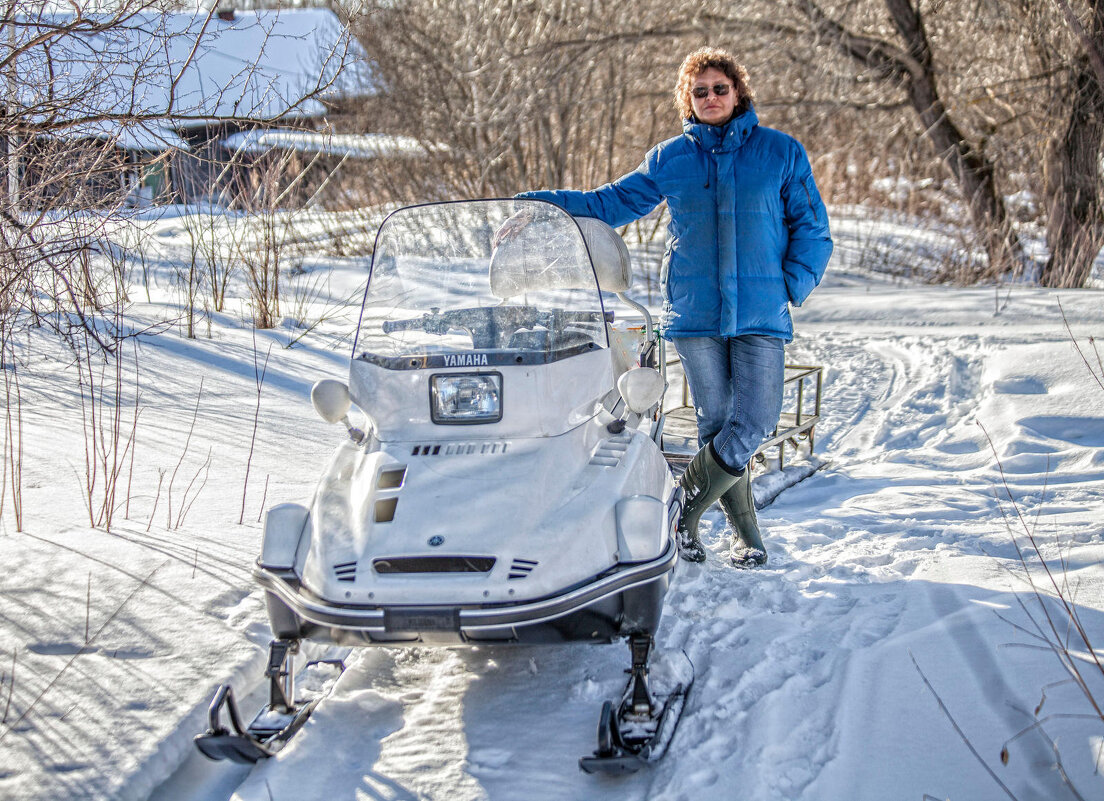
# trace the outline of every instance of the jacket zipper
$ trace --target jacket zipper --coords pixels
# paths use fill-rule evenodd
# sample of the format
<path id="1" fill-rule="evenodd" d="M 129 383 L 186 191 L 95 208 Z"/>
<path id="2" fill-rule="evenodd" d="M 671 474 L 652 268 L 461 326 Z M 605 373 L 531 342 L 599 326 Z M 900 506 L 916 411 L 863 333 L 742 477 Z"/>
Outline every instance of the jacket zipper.
<path id="1" fill-rule="evenodd" d="M 812 203 L 811 194 L 805 181 L 802 181 L 802 186 L 806 194 L 809 206 L 814 218 L 814 221 L 819 223 L 819 217 L 816 211 L 814 204 Z"/>

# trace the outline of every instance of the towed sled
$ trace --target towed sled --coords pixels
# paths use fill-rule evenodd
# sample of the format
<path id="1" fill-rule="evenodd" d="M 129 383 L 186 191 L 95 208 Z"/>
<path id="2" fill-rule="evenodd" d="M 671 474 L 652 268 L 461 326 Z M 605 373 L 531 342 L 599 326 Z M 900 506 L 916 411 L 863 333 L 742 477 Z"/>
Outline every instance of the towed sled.
<path id="1" fill-rule="evenodd" d="M 619 702 L 607 702 L 599 718 L 597 751 L 579 762 L 584 771 L 630 771 L 663 755 L 692 681 L 692 669 L 679 671 L 663 693 L 649 688 L 649 660 L 671 576 L 679 559 L 674 535 L 683 500 L 662 452 L 663 358 L 648 312 L 623 294 L 632 281 L 628 252 L 619 236 L 601 221 L 572 217 L 554 205 L 532 200 L 486 200 L 413 206 L 391 213 L 378 232 L 347 384 L 325 379 L 314 386 L 311 400 L 321 417 L 347 428 L 308 506 L 284 503 L 269 510 L 254 577 L 263 588 L 273 636 L 268 669 L 270 704 L 245 726 L 229 686 L 219 688 L 197 746 L 208 757 L 251 763 L 277 752 L 303 724 L 315 703 L 295 699 L 293 661 L 302 640 L 350 646 L 500 645 L 628 640 L 631 659 L 628 686 Z M 618 328 L 604 303 L 615 296 L 645 318 L 643 329 Z M 363 412 L 364 423 L 355 427 L 347 415 L 353 403 Z"/>

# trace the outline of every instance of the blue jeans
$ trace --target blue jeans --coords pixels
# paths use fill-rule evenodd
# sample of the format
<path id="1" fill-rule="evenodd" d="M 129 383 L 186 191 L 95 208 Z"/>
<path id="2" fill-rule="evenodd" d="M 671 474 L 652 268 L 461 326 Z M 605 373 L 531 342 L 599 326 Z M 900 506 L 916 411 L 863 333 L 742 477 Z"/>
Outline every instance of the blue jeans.
<path id="1" fill-rule="evenodd" d="M 779 419 L 783 397 L 784 367 L 784 341 L 780 338 L 761 335 L 745 335 L 736 337 L 681 337 L 672 340 L 681 360 L 695 406 L 700 448 L 712 440 L 715 452 L 731 470 L 743 469 L 761 444 L 773 431 Z"/>

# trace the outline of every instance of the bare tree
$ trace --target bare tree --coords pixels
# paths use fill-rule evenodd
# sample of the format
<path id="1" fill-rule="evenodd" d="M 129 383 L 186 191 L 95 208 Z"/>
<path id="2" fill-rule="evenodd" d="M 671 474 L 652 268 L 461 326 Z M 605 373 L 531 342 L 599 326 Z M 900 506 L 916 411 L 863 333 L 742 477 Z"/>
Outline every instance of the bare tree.
<path id="1" fill-rule="evenodd" d="M 1104 142 L 1104 95 L 1101 88 L 1104 42 L 1104 5 L 1097 0 L 984 0 L 969 4 L 940 3 L 924 4 L 910 0 L 863 0 L 847 3 L 830 0 L 795 0 L 793 6 L 805 17 L 811 38 L 796 37 L 797 47 L 827 44 L 855 66 L 849 79 L 832 84 L 839 92 L 836 108 L 861 110 L 859 118 L 885 132 L 876 117 L 900 98 L 906 102 L 918 128 L 935 149 L 968 206 L 971 222 L 988 256 L 988 269 L 972 273 L 970 280 L 998 277 L 1011 266 L 1026 262 L 1015 233 L 1015 216 L 1002 197 L 1017 191 L 1039 198 L 1039 207 L 1026 213 L 1045 222 L 1049 255 L 1044 265 L 1026 265 L 1042 285 L 1082 287 L 1104 242 L 1100 159 Z M 871 115 L 871 85 L 884 88 Z M 911 178 L 916 183 L 924 174 L 913 164 Z M 908 150 L 895 146 L 894 156 L 904 159 Z"/>
<path id="2" fill-rule="evenodd" d="M 924 17 L 911 0 L 884 0 L 883 12 L 877 17 L 869 6 L 861 6 L 865 14 L 855 14 L 858 6 L 852 5 L 831 13 L 813 0 L 799 0 L 799 8 L 808 18 L 817 37 L 860 64 L 872 78 L 903 92 L 927 137 L 961 189 L 974 227 L 988 256 L 989 276 L 997 276 L 1009 270 L 1018 270 L 1025 256 L 997 185 L 995 165 L 983 147 L 968 136 L 950 112 L 940 90 L 935 56 Z M 879 16 L 888 22 L 888 32 L 884 23 L 879 25 Z"/>
<path id="3" fill-rule="evenodd" d="M 682 55 L 678 47 L 659 57 L 648 49 L 654 38 L 670 42 L 686 32 L 686 21 L 655 17 L 656 3 L 628 4 L 603 0 L 587 4 L 464 0 L 444 6 L 431 0 L 410 0 L 399 5 L 385 0 L 371 0 L 356 30 L 370 57 L 381 96 L 368 111 L 375 123 L 423 141 L 426 158 L 418 190 L 422 196 L 494 196 L 540 186 L 594 186 L 636 166 L 648 146 L 678 131 L 667 88 Z"/>
<path id="4" fill-rule="evenodd" d="M 317 64 L 272 63 L 285 49 L 289 39 L 311 35 L 279 27 L 275 13 L 225 20 L 213 9 L 195 14 L 167 14 L 172 0 L 119 0 L 100 13 L 84 12 L 78 4 L 62 14 L 35 0 L 0 0 L 0 293 L 0 361 L 4 374 L 4 479 L 18 527 L 23 519 L 21 480 L 25 460 L 18 372 L 25 350 L 13 346 L 32 328 L 47 328 L 66 338 L 85 370 L 86 487 L 92 524 L 109 526 L 117 504 L 117 483 L 136 434 L 138 408 L 124 427 L 117 413 L 101 416 L 125 390 L 118 343 L 132 334 L 124 310 L 128 302 L 126 248 L 113 243 L 114 232 L 147 200 L 139 192 L 144 174 L 178 163 L 191 166 L 191 176 L 215 195 L 226 166 L 190 141 L 188 131 L 225 131 L 278 123 L 295 124 L 301 115 L 320 110 L 350 57 L 347 37 L 333 35 Z M 215 79 L 210 68 L 198 69 L 197 61 L 231 30 L 247 33 L 249 45 Z M 192 272 L 194 290 L 206 275 L 216 306 L 223 299 L 225 276 L 207 263 Z M 299 75 L 296 86 L 282 77 Z"/>
<path id="5" fill-rule="evenodd" d="M 1042 285 L 1058 287 L 1081 287 L 1090 274 L 1095 258 L 1104 245 L 1104 181 L 1101 174 L 1101 158 L 1104 146 L 1104 1 L 1086 0 L 1075 9 L 1065 0 L 1042 3 L 1020 0 L 1016 11 L 1033 33 L 1030 42 L 1043 74 L 1047 75 L 1048 140 L 1045 152 L 1043 181 L 1047 224 L 1048 259 L 1041 277 Z"/>
<path id="6" fill-rule="evenodd" d="M 402 201 L 449 194 L 493 195 L 539 186 L 593 187 L 633 167 L 649 145 L 679 131 L 669 102 L 672 79 L 682 54 L 705 43 L 727 47 L 749 66 L 762 122 L 793 133 L 807 144 L 824 195 L 839 202 L 865 201 L 967 223 L 974 239 L 949 277 L 968 283 L 1019 273 L 1049 286 L 1082 286 L 1104 241 L 1100 163 L 1104 133 L 1104 0 L 980 0 L 970 4 L 912 0 L 768 0 L 614 3 L 520 3 L 509 0 L 468 0 L 445 5 L 431 0 L 370 0 L 356 30 L 371 56 L 379 97 L 364 109 L 365 123 L 421 139 L 426 156 L 421 169 L 396 169 L 384 181 Z M 1049 257 L 1035 265 L 1019 239 L 1021 222 L 1045 223 Z"/>

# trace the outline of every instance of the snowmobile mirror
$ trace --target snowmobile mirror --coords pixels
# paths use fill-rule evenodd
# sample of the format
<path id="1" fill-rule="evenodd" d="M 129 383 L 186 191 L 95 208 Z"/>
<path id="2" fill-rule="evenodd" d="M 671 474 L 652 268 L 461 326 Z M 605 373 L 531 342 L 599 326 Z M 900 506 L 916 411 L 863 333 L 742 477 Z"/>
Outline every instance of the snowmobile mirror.
<path id="1" fill-rule="evenodd" d="M 342 422 L 346 417 L 351 407 L 351 398 L 347 385 L 341 382 L 331 379 L 325 379 L 317 382 L 312 386 L 311 397 L 312 404 L 317 413 L 328 423 L 335 423 Z"/>
<path id="2" fill-rule="evenodd" d="M 620 376 L 617 383 L 617 388 L 627 407 L 631 412 L 643 414 L 660 401 L 666 389 L 666 382 L 661 374 L 653 368 L 643 367 L 637 367 L 627 371 Z"/>

